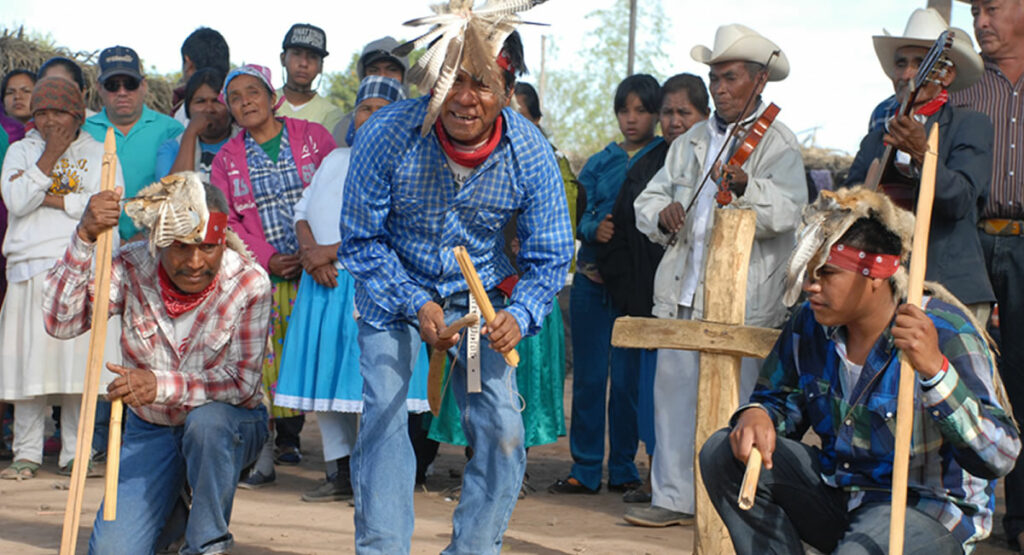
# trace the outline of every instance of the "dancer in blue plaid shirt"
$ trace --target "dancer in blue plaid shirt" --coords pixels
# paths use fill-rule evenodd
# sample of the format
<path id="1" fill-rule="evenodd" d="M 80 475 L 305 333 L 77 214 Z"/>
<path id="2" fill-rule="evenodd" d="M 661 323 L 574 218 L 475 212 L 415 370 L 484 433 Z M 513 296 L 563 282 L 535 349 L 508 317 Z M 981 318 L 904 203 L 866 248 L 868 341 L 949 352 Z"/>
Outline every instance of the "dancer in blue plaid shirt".
<path id="1" fill-rule="evenodd" d="M 708 494 L 730 531 L 737 553 L 802 553 L 801 540 L 826 553 L 885 553 L 888 547 L 895 428 L 901 356 L 910 360 L 916 373 L 904 552 L 937 555 L 968 553 L 991 532 L 995 481 L 1013 468 L 1020 446 L 1016 426 L 1005 410 L 1005 395 L 981 326 L 958 300 L 937 284 L 928 284 L 923 308 L 904 303 L 907 274 L 901 265 L 909 253 L 914 216 L 892 204 L 888 197 L 859 188 L 824 193 L 804 214 L 805 224 L 821 223 L 823 233 L 803 233 L 792 268 L 806 268 L 806 276 L 791 274 L 787 303 L 795 300 L 801 284 L 808 301 L 795 310 L 764 365 L 750 403 L 736 411 L 731 430 L 717 431 L 704 446 L 699 459 Z M 736 501 L 746 459 L 754 445 L 763 453 L 765 463 L 752 510 L 739 511 Z M 810 427 L 820 439 L 820 449 L 799 442 Z"/>
<path id="2" fill-rule="evenodd" d="M 467 395 L 465 347 L 460 350 L 450 382 L 463 416 L 463 427 L 475 455 L 465 468 L 460 502 L 455 511 L 451 543 L 444 553 L 498 553 L 509 518 L 517 500 L 525 466 L 522 419 L 517 410 L 514 369 L 505 364 L 501 355 L 541 327 L 556 292 L 564 282 L 572 252 L 572 237 L 563 185 L 551 146 L 533 124 L 508 107 L 516 75 L 524 71 L 521 40 L 515 32 L 496 45 L 488 60 L 500 48 L 495 70 L 502 80 L 491 87 L 488 76 L 472 77 L 461 63 L 449 91 L 439 80 L 432 93 L 444 99 L 438 115 L 431 116 L 431 96 L 398 102 L 382 109 L 358 131 L 342 205 L 340 259 L 356 280 L 355 303 L 360 316 L 359 333 L 365 410 L 351 462 L 355 507 L 357 553 L 408 553 L 413 529 L 414 454 L 407 435 L 406 395 L 421 337 L 434 348 L 450 349 L 460 336 L 445 341 L 437 338 L 447 323 L 467 313 L 467 288 L 451 249 L 465 245 L 499 314 L 481 330 L 480 365 L 482 392 Z M 518 214 L 520 280 L 506 300 L 496 287 L 515 273 L 503 252 L 502 228 L 513 214 Z M 464 52 L 479 61 L 480 53 Z"/>

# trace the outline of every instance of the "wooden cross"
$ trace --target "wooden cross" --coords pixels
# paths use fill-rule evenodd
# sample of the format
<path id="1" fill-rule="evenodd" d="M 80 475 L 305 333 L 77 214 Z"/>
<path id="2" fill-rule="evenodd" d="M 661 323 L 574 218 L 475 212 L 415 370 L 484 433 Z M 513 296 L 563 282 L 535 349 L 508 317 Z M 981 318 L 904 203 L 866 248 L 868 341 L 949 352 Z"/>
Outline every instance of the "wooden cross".
<path id="1" fill-rule="evenodd" d="M 696 525 L 694 553 L 718 555 L 734 553 L 728 532 L 714 508 L 704 488 L 699 468 L 699 449 L 711 434 L 727 425 L 729 418 L 738 407 L 741 359 L 745 357 L 764 358 L 769 354 L 779 334 L 775 329 L 744 326 L 748 268 L 756 224 L 756 213 L 749 210 L 715 210 L 715 219 L 706 261 L 704 320 L 690 320 L 624 317 L 616 320 L 611 343 L 617 347 L 700 351 L 695 461 Z"/>

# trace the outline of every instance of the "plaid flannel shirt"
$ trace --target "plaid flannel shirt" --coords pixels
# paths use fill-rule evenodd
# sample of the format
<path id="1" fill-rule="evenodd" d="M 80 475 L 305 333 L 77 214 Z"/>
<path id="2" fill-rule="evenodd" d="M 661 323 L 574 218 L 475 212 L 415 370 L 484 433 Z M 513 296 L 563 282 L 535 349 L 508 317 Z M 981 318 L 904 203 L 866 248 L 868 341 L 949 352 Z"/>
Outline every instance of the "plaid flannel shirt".
<path id="1" fill-rule="evenodd" d="M 493 152 L 459 188 L 433 129 L 425 138 L 419 132 L 430 96 L 395 103 L 381 109 L 359 130 L 344 191 L 339 258 L 356 280 L 355 304 L 365 322 L 379 329 L 395 329 L 407 322 L 417 322 L 417 310 L 427 302 L 468 289 L 451 249 L 465 245 L 485 288 L 490 290 L 515 272 L 503 251 L 502 229 L 513 214 L 518 214 L 517 234 L 521 245 L 517 263 L 522 274 L 505 309 L 515 318 L 524 337 L 537 332 L 551 308 L 552 300 L 565 281 L 574 247 L 565 192 L 553 150 L 536 126 L 508 107 L 501 112 L 505 123 L 503 138 Z"/>
<path id="2" fill-rule="evenodd" d="M 279 154 L 277 162 L 272 162 L 262 147 L 246 132 L 244 139 L 249 176 L 253 189 L 254 198 L 261 221 L 266 241 L 279 253 L 290 254 L 298 252 L 298 242 L 294 227 L 294 206 L 301 198 L 304 187 L 291 148 L 287 126 L 282 126 L 282 135 Z"/>
<path id="3" fill-rule="evenodd" d="M 889 119 L 896 115 L 900 107 L 900 103 L 896 96 L 892 95 L 881 102 L 873 109 L 869 121 L 868 133 L 881 126 L 885 126 Z"/>
<path id="4" fill-rule="evenodd" d="M 215 290 L 195 310 L 199 311 L 188 337 L 179 344 L 175 342 L 174 325 L 161 299 L 156 260 L 149 254 L 146 241 L 127 245 L 115 254 L 111 271 L 110 314 L 122 316 L 121 347 L 126 366 L 152 371 L 157 380 L 156 399 L 152 404 L 131 409 L 141 418 L 154 424 L 171 426 L 182 425 L 190 409 L 215 401 L 254 409 L 262 400 L 261 386 L 263 358 L 270 312 L 270 284 L 266 273 L 255 262 L 247 261 L 232 249 L 225 249 Z M 47 274 L 43 311 L 47 331 L 55 337 L 65 339 L 84 334 L 91 326 L 94 279 L 92 264 L 96 245 L 83 242 L 75 232 L 63 258 Z"/>
<path id="5" fill-rule="evenodd" d="M 915 380 L 915 409 L 909 475 L 908 504 L 934 517 L 971 551 L 975 542 L 989 536 L 995 500 L 994 479 L 1011 471 L 1020 448 L 1016 427 L 995 399 L 991 351 L 960 310 L 948 304 L 926 296 L 925 309 L 937 329 L 940 349 L 950 363 L 945 376 L 930 388 Z M 890 501 L 900 360 L 889 328 L 875 343 L 847 402 L 840 380 L 841 362 L 835 347 L 836 328 L 826 328 L 816 322 L 808 303 L 799 308 L 785 327 L 764 365 L 750 403 L 739 410 L 759 405 L 770 413 L 779 434 L 798 441 L 810 426 L 821 439 L 820 461 L 825 482 L 862 497 L 861 503 Z"/>

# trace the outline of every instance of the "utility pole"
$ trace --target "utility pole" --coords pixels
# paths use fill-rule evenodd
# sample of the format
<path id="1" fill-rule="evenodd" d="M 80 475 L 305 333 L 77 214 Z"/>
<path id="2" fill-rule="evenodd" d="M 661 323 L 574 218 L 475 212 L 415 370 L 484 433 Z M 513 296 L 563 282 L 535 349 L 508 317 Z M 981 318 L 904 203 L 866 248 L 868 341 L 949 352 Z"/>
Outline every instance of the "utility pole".
<path id="1" fill-rule="evenodd" d="M 637 31 L 637 0 L 630 0 L 630 49 L 629 58 L 626 63 L 626 75 L 629 76 L 633 75 L 633 61 L 636 57 Z"/>
<path id="2" fill-rule="evenodd" d="M 951 19 L 952 0 L 928 0 L 927 7 L 936 9 L 943 17 L 948 24 Z"/>
<path id="3" fill-rule="evenodd" d="M 546 88 L 546 73 L 545 69 L 546 61 L 547 35 L 541 35 L 541 53 L 540 68 L 538 80 L 538 95 L 542 102 L 541 103 L 542 107 Z"/>

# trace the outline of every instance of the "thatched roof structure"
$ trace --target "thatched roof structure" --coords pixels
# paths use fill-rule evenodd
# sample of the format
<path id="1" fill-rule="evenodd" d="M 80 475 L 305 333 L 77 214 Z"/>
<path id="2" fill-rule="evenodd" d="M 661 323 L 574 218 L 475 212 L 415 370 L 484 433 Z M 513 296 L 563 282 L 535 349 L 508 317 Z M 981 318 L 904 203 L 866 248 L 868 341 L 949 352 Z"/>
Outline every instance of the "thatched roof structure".
<path id="1" fill-rule="evenodd" d="M 36 72 L 45 61 L 54 56 L 62 56 L 74 60 L 82 68 L 85 81 L 85 94 L 87 107 L 98 111 L 102 108 L 97 89 L 98 69 L 97 65 L 98 51 L 72 51 L 68 48 L 54 45 L 42 40 L 24 35 L 24 28 L 12 29 L 0 28 L 0 76 L 14 69 L 25 69 Z M 168 114 L 172 106 L 172 84 L 159 75 L 147 75 L 148 91 L 146 103 L 150 108 Z"/>

